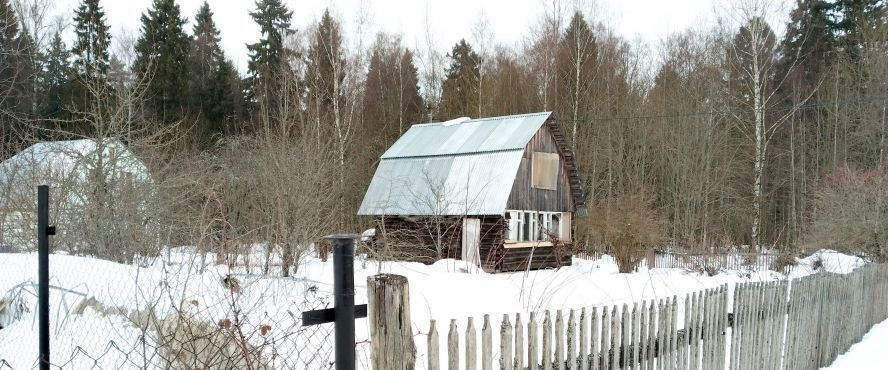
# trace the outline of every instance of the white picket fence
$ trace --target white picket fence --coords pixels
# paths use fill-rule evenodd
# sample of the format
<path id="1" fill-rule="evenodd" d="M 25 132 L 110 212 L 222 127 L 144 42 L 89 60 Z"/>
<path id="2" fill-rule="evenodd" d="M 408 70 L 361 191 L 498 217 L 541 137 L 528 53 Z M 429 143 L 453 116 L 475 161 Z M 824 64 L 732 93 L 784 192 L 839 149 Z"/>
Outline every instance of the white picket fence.
<path id="1" fill-rule="evenodd" d="M 654 302 L 648 301 L 627 305 L 575 310 L 509 315 L 502 316 L 497 336 L 490 315 L 483 315 L 479 343 L 474 319 L 468 318 L 462 331 L 457 320 L 450 320 L 446 343 L 441 343 L 435 321 L 431 321 L 426 343 L 428 370 L 440 370 L 443 365 L 448 370 L 525 370 L 606 370 L 629 369 L 662 370 L 668 369 L 703 370 L 722 368 L 736 370 L 783 369 L 808 369 L 826 366 L 855 343 L 875 324 L 888 318 L 888 265 L 870 264 L 846 275 L 821 273 L 789 281 L 739 284 L 731 290 L 727 285 L 681 297 L 672 297 Z"/>

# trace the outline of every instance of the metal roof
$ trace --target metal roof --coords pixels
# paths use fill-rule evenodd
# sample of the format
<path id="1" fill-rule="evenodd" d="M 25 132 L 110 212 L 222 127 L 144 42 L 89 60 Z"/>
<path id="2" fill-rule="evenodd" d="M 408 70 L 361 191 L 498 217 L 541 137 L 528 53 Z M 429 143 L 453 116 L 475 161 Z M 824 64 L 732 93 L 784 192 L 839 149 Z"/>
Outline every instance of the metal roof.
<path id="1" fill-rule="evenodd" d="M 492 215 L 503 214 L 526 145 L 550 116 L 550 112 L 531 114 L 477 119 L 454 123 L 437 123 L 413 125 L 405 134 L 384 153 L 366 193 L 358 215 Z"/>
<path id="2" fill-rule="evenodd" d="M 464 154 L 510 150 L 522 150 L 551 114 L 549 111 L 539 113 L 475 119 L 453 124 L 447 122 L 422 124 L 414 125 L 406 132 L 382 155 L 382 159 L 425 156 L 434 156 Z"/>

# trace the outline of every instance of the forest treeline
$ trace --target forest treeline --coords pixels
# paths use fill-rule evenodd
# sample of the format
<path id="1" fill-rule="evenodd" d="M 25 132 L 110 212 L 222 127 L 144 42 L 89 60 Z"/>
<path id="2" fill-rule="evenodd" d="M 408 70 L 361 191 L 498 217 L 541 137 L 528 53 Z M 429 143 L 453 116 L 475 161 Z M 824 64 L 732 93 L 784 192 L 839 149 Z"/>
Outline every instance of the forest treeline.
<path id="1" fill-rule="evenodd" d="M 293 9 L 280 0 L 258 0 L 250 14 L 262 33 L 249 47 L 247 74 L 241 74 L 220 46 L 220 33 L 207 2 L 194 15 L 192 28 L 175 0 L 155 0 L 143 14 L 138 35 L 112 35 L 100 0 L 82 0 L 72 13 L 74 38 L 66 45 L 60 28 L 49 24 L 45 0 L 0 0 L 0 158 L 7 158 L 34 141 L 89 137 L 118 137 L 147 158 L 155 177 L 182 197 L 171 196 L 167 220 L 199 214 L 212 225 L 191 230 L 206 240 L 206 229 L 217 230 L 213 243 L 226 243 L 234 234 L 262 240 L 293 240 L 293 245 L 337 230 L 356 230 L 370 223 L 354 216 L 382 152 L 413 123 L 552 110 L 574 147 L 589 204 L 603 204 L 628 194 L 644 194 L 663 221 L 670 241 L 687 246 L 748 245 L 798 246 L 810 242 L 807 236 L 830 228 L 821 224 L 842 216 L 855 225 L 857 208 L 846 212 L 834 208 L 852 203 L 864 207 L 876 205 L 874 224 L 886 224 L 886 108 L 888 101 L 888 17 L 884 0 L 795 0 L 786 24 L 774 24 L 777 1 L 726 2 L 716 13 L 714 24 L 670 34 L 655 48 L 622 37 L 588 8 L 557 0 L 545 5 L 519 45 L 496 45 L 496 32 L 482 16 L 470 30 L 449 50 L 438 50 L 432 41 L 409 49 L 401 36 L 379 32 L 369 45 L 346 31 L 334 8 L 310 24 L 292 24 Z M 874 198 L 839 191 L 850 181 L 864 188 L 877 183 Z M 885 249 L 885 230 L 872 230 L 874 244 Z M 781 38 L 772 30 L 786 27 Z"/>

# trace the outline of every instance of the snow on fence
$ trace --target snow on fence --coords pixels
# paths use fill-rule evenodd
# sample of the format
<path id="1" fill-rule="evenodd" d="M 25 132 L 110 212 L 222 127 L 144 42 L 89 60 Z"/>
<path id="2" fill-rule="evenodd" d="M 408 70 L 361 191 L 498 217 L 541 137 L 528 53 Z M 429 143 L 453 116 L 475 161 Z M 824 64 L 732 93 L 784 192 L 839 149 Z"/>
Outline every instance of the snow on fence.
<path id="1" fill-rule="evenodd" d="M 606 307 L 594 307 L 590 309 L 545 311 L 540 315 L 504 315 L 498 325 L 490 315 L 484 315 L 480 333 L 480 346 L 474 319 L 469 317 L 463 330 L 455 319 L 445 327 L 447 338 L 441 338 L 435 321 L 431 320 L 426 343 L 428 369 L 467 370 L 525 370 L 683 369 L 693 370 L 723 368 L 734 370 L 759 369 L 808 369 L 826 366 L 860 339 L 875 324 L 888 318 L 888 265 L 870 264 L 849 274 L 821 273 L 789 281 L 745 283 L 732 288 L 726 285 L 685 296 Z"/>

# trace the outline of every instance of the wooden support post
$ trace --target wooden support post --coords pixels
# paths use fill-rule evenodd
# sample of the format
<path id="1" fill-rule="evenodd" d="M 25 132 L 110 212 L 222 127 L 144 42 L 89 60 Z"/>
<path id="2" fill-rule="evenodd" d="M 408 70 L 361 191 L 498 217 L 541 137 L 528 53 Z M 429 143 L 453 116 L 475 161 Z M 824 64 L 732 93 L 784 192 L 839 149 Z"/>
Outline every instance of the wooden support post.
<path id="1" fill-rule="evenodd" d="M 408 280 L 403 276 L 389 274 L 373 275 L 367 278 L 368 302 L 368 315 L 370 328 L 371 350 L 371 362 L 373 370 L 411 370 L 415 368 L 415 349 L 411 324 Z"/>

